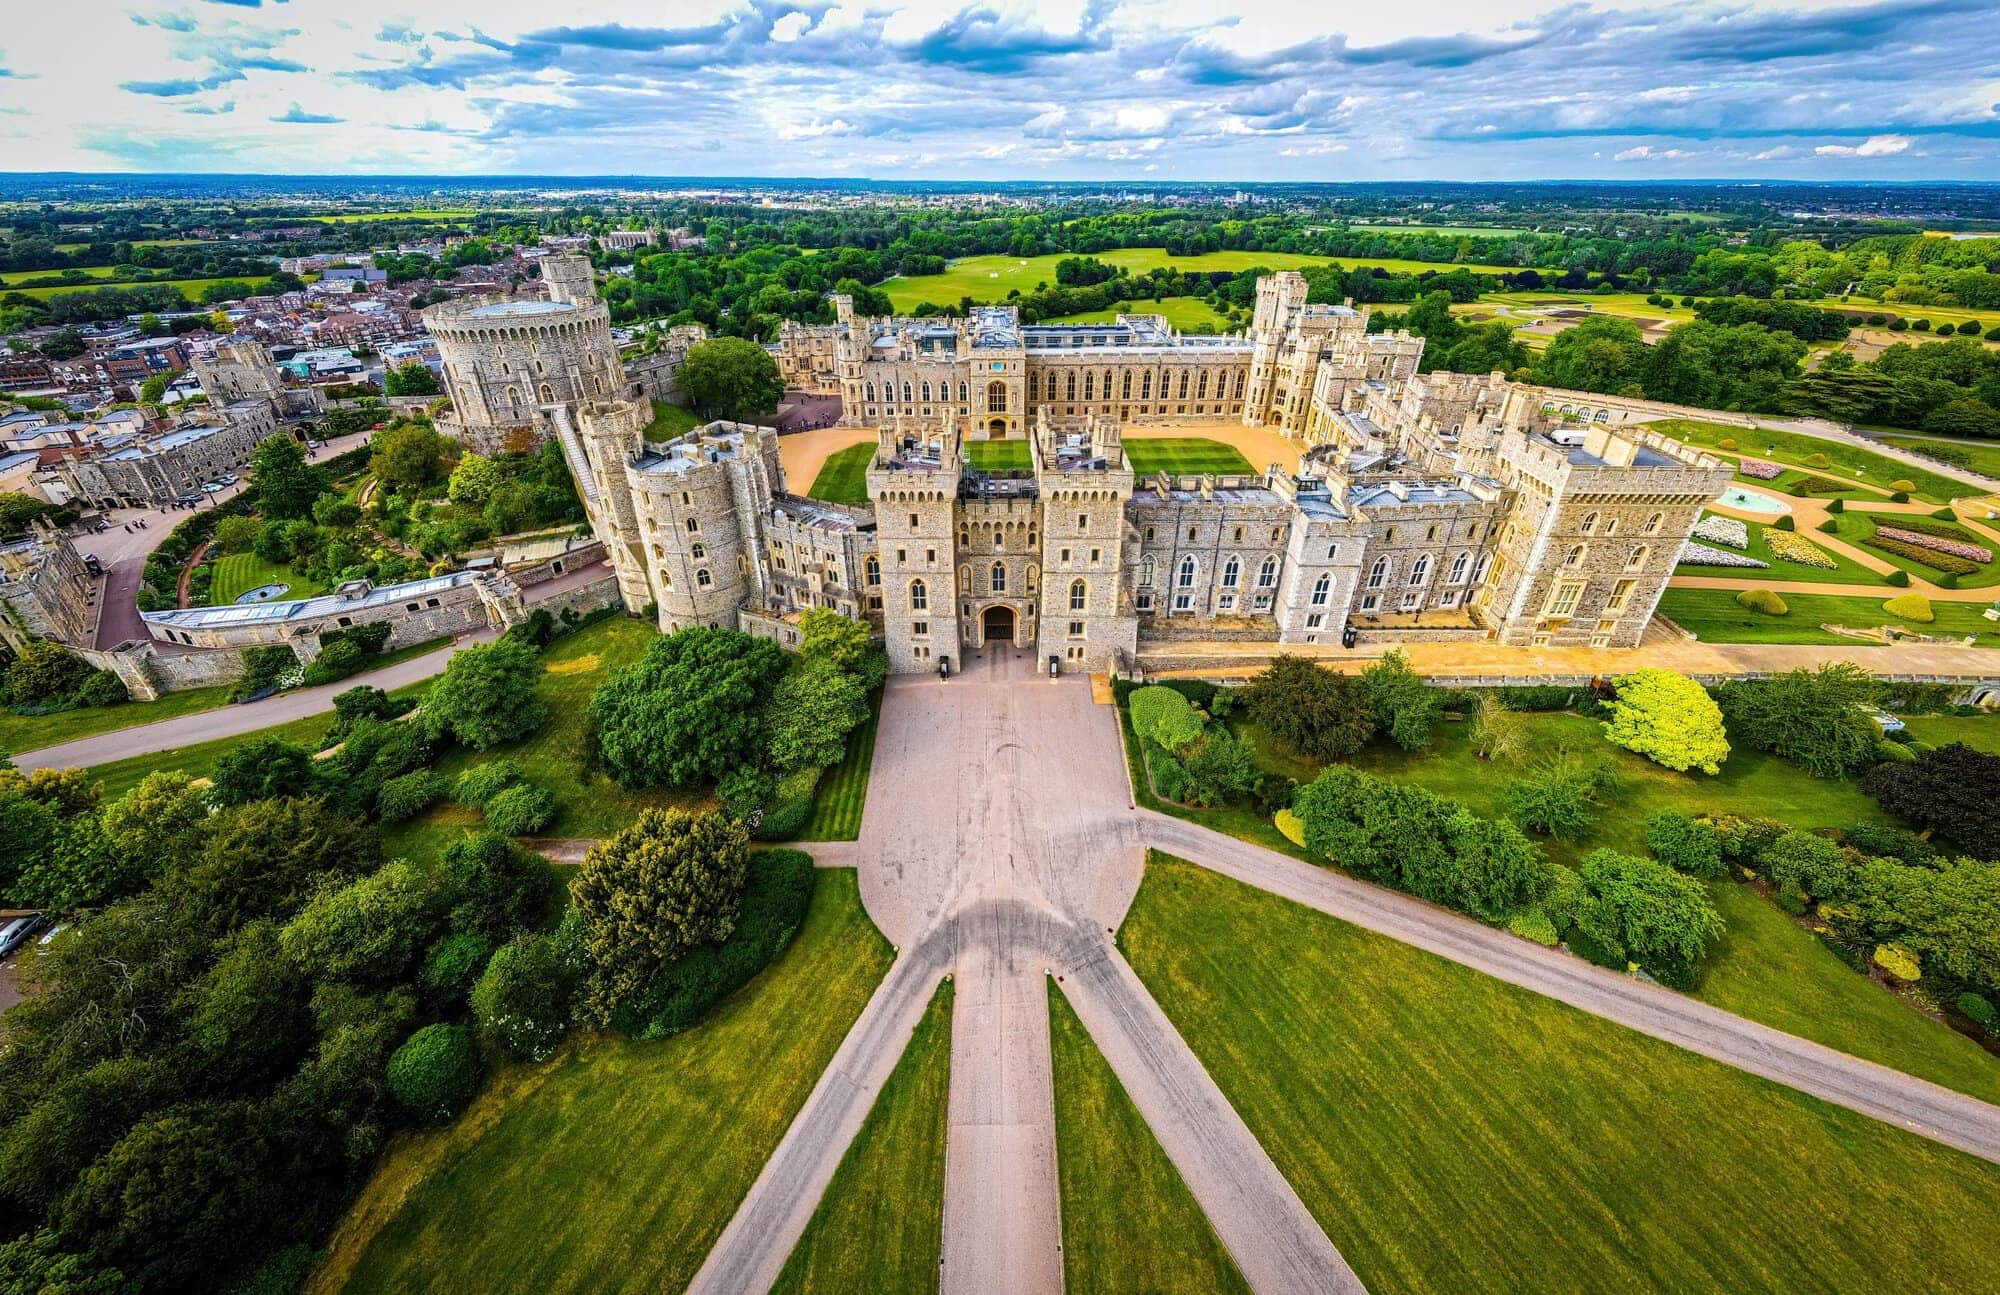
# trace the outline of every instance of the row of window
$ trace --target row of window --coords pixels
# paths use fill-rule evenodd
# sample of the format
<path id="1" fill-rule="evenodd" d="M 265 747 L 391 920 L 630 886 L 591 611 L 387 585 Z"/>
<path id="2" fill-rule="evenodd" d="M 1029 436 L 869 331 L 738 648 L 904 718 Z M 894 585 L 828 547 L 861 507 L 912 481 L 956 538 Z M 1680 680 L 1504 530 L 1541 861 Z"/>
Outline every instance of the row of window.
<path id="1" fill-rule="evenodd" d="M 1074 400 L 1079 398 L 1079 373 L 1070 371 L 1059 375 L 1054 372 L 1047 374 L 1045 389 L 1042 374 L 1033 371 L 1028 375 L 1027 398 L 1031 406 L 1041 401 Z M 1100 387 L 1096 370 L 1081 373 L 1081 400 L 1096 400 L 1100 389 L 1105 400 L 1112 399 L 1113 372 L 1105 369 Z M 1190 372 L 1184 369 L 1179 372 L 1177 395 L 1168 389 L 1174 385 L 1173 374 L 1163 375 L 1160 384 L 1160 399 L 1190 399 Z M 1194 376 L 1193 399 L 1204 400 L 1209 396 L 1211 371 L 1202 370 Z M 1153 398 L 1153 372 L 1148 370 L 1139 373 L 1137 400 L 1145 401 Z M 1118 399 L 1129 401 L 1134 399 L 1134 373 L 1127 371 L 1122 374 Z M 1217 398 L 1227 398 L 1228 372 L 1219 370 L 1214 376 Z M 1246 371 L 1237 370 L 1234 397 L 1239 400 L 1244 396 Z"/>
<path id="2" fill-rule="evenodd" d="M 929 610 L 929 593 L 927 580 L 919 578 L 911 581 L 909 588 L 909 610 L 920 612 Z M 1068 594 L 1069 611 L 1082 612 L 1087 610 L 1089 594 L 1088 581 L 1077 578 L 1070 583 Z M 995 563 L 989 573 L 991 593 L 1002 594 L 1007 593 L 1007 573 L 1003 564 Z M 961 583 L 969 586 L 969 572 L 966 572 Z"/>
<path id="3" fill-rule="evenodd" d="M 1600 520 L 1600 513 L 1593 511 L 1583 517 L 1578 528 L 1582 535 L 1596 535 Z M 1642 534 L 1650 536 L 1657 534 L 1664 520 L 1664 513 L 1656 511 L 1650 515 L 1642 527 Z M 1604 520 L 1602 534 L 1607 537 L 1615 535 L 1618 527 L 1618 518 L 1614 516 Z"/>

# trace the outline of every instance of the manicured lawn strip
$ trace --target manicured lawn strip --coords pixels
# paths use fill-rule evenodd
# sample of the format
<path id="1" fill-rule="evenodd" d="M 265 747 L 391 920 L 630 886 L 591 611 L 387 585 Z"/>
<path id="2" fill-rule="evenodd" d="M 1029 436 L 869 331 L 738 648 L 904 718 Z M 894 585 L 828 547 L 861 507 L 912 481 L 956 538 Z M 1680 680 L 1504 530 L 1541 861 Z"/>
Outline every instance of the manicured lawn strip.
<path id="1" fill-rule="evenodd" d="M 1032 469 L 1032 460 L 1030 447 L 1025 439 L 1002 440 L 965 440 L 961 447 L 965 463 L 972 470 L 985 472 L 1026 472 Z"/>
<path id="2" fill-rule="evenodd" d="M 225 554 L 215 559 L 210 586 L 209 606 L 224 606 L 234 603 L 237 598 L 253 589 L 269 584 L 285 585 L 287 591 L 278 597 L 286 600 L 308 598 L 328 591 L 326 586 L 284 564 L 269 563 L 252 553 Z"/>
<path id="3" fill-rule="evenodd" d="M 112 706 L 83 708 L 42 716 L 22 716 L 0 710 L 0 750 L 17 754 L 86 737 L 209 710 L 228 703 L 229 686 L 219 686 L 169 693 L 152 702 L 134 701 Z"/>
<path id="4" fill-rule="evenodd" d="M 1962 466 L 1972 471 L 2000 479 L 2000 446 L 1906 435 L 1890 435 L 1881 437 L 1884 442 L 1912 452 L 1960 458 Z M 1969 483 L 1961 487 L 1962 492 L 1972 492 L 1977 488 Z"/>
<path id="5" fill-rule="evenodd" d="M 1918 487 L 1912 497 L 1942 504 L 1953 498 L 1978 493 L 1976 487 L 1862 448 L 1799 433 L 1764 427 L 1752 429 L 1688 419 L 1669 419 L 1648 424 L 1652 429 L 1696 445 L 1714 447 L 1720 439 L 1735 439 L 1739 454 L 1785 463 L 1806 470 L 1851 477 L 1886 489 L 1894 480 L 1907 479 Z M 1832 464 L 1828 469 L 1813 469 L 1805 460 L 1821 454 Z"/>
<path id="6" fill-rule="evenodd" d="M 2000 754 L 2000 719 L 1992 716 L 1909 716 L 1904 719 L 1909 733 L 1918 740 L 1940 746 L 1958 742 L 1982 751 Z"/>
<path id="7" fill-rule="evenodd" d="M 2000 1103 L 2000 1059 L 1971 1039 L 1930 1018 L 1843 963 L 1774 904 L 1746 886 L 1725 882 L 1709 886 L 1717 907 L 1729 927 L 1726 938 L 1708 960 L 1706 976 L 1694 996 L 1739 1015 L 1993 1103 Z"/>
<path id="8" fill-rule="evenodd" d="M 941 1258 L 943 1187 L 947 1124 L 953 984 L 948 978 L 939 985 L 910 1042 L 840 1164 L 806 1230 L 773 1287 L 773 1292 L 852 1292 L 856 1295 L 936 1289 Z"/>
<path id="9" fill-rule="evenodd" d="M 824 773 L 816 790 L 812 814 L 800 836 L 801 841 L 849 841 L 858 839 L 865 803 L 880 712 L 881 698 L 879 691 L 873 700 L 869 718 L 849 736 L 846 752 L 841 762 Z"/>
<path id="10" fill-rule="evenodd" d="M 1837 565 L 1831 569 L 1817 568 L 1786 560 L 1773 553 L 1765 536 L 1766 527 L 1757 523 L 1745 523 L 1750 542 L 1746 549 L 1735 550 L 1716 543 L 1709 546 L 1729 552 L 1737 552 L 1771 564 L 1766 570 L 1682 564 L 1676 567 L 1675 576 L 1713 577 L 1747 581 L 1807 581 L 1819 583 L 1883 585 L 1885 599 L 1894 591 L 1884 583 L 1882 576 L 1847 557 L 1820 544 L 1816 532 L 1798 533 Z"/>
<path id="11" fill-rule="evenodd" d="M 1658 605 L 1658 611 L 1707 642 L 1834 644 L 1855 645 L 1859 640 L 1820 629 L 1823 623 L 1867 629 L 1893 623 L 1922 634 L 1949 637 L 1976 636 L 1976 647 L 2000 646 L 2000 627 L 1982 618 L 1984 603 L 1933 601 L 1934 622 L 1923 624 L 1894 617 L 1881 607 L 1892 590 L 1884 589 L 1884 599 L 1850 595 L 1784 594 L 1790 614 L 1775 618 L 1737 605 L 1732 590 L 1696 589 L 1669 586 Z"/>
<path id="12" fill-rule="evenodd" d="M 1053 1060 L 1056 1127 L 1065 1288 L 1072 1295 L 1143 1291 L 1155 1295 L 1245 1292 L 1249 1289 L 1194 1198 L 1062 993 L 1050 982 L 1048 989 Z"/>
<path id="13" fill-rule="evenodd" d="M 585 1040 L 540 1066 L 505 1071 L 454 1126 L 398 1142 L 351 1213 L 311 1289 L 328 1292 L 653 1291 L 682 1289 L 692 1278 L 882 977 L 894 954 L 860 909 L 856 876 L 844 870 L 819 873 L 807 923 L 785 954 L 707 1020 L 670 1040 L 641 1044 L 606 1035 Z"/>
<path id="14" fill-rule="evenodd" d="M 1696 1290 L 1873 1292 L 1891 1288 L 1970 1289 L 1993 1285 L 1991 1237 L 2000 1225 L 2000 1168 L 1772 1084 L 1205 871 L 1155 856 L 1119 940 L 1141 979 L 1371 1292 Z"/>
<path id="15" fill-rule="evenodd" d="M 658 400 L 652 400 L 651 405 L 653 416 L 642 433 L 647 442 L 661 442 L 668 441 L 705 424 L 703 419 L 693 411 Z"/>
<path id="16" fill-rule="evenodd" d="M 811 497 L 832 503 L 858 506 L 867 504 L 866 473 L 877 447 L 872 443 L 864 443 L 845 448 L 834 453 L 825 460 L 807 493 Z"/>
<path id="17" fill-rule="evenodd" d="M 1164 471 L 1170 475 L 1195 474 L 1254 474 L 1257 470 L 1238 449 L 1223 442 L 1201 437 L 1173 437 L 1169 438 L 1131 438 L 1123 442 L 1129 465 L 1135 473 L 1147 474 Z"/>

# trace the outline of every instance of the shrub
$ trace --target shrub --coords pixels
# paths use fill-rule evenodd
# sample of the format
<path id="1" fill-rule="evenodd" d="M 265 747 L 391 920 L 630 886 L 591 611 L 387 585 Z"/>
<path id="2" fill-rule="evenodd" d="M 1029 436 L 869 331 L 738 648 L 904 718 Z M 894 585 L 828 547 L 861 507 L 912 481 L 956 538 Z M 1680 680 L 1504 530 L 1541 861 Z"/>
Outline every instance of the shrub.
<path id="1" fill-rule="evenodd" d="M 1897 568 L 1886 574 L 1884 578 L 1886 584 L 1892 587 L 1905 588 L 1911 584 L 1911 577 L 1907 571 L 1900 568 Z"/>
<path id="2" fill-rule="evenodd" d="M 1908 503 L 1910 496 L 1908 491 L 1897 490 L 1890 495 L 1890 501 L 1897 503 Z"/>
<path id="3" fill-rule="evenodd" d="M 530 835 L 541 830 L 555 817 L 557 807 L 554 795 L 543 787 L 524 781 L 508 787 L 495 794 L 485 804 L 486 825 L 493 831 L 506 836 Z"/>
<path id="4" fill-rule="evenodd" d="M 1906 746 L 1893 741 L 1885 740 L 1876 746 L 1876 755 L 1878 762 L 1893 763 L 1913 762 L 1916 758 L 1916 754 Z"/>
<path id="5" fill-rule="evenodd" d="M 269 645 L 246 649 L 244 655 L 245 672 L 231 693 L 232 700 L 242 700 L 278 686 L 283 679 L 298 667 L 298 658 L 290 647 L 282 645 Z"/>
<path id="6" fill-rule="evenodd" d="M 1701 880 L 1684 875 L 1656 860 L 1599 850 L 1584 858 L 1579 871 L 1588 898 L 1576 917 L 1579 930 L 1605 947 L 1618 947 L 1663 983 L 1682 989 L 1694 987 L 1705 952 L 1724 934 L 1724 926 Z"/>
<path id="7" fill-rule="evenodd" d="M 1509 817 L 1530 830 L 1561 838 L 1580 837 L 1595 821 L 1614 782 L 1603 765 L 1587 765 L 1573 756 L 1565 755 L 1547 762 L 1527 777 L 1514 780 L 1502 788 L 1501 801 Z"/>
<path id="8" fill-rule="evenodd" d="M 1781 517 L 1769 528 L 1784 532 L 1793 532 L 1796 528 L 1796 523 L 1794 517 L 1788 514 Z"/>
<path id="9" fill-rule="evenodd" d="M 1823 533 L 1834 534 L 1838 534 L 1839 530 L 1838 522 L 1830 518 L 1819 523 L 1817 529 Z"/>
<path id="10" fill-rule="evenodd" d="M 1252 718 L 1270 734 L 1297 750 L 1322 761 L 1340 760 L 1357 752 L 1375 732 L 1374 709 L 1365 685 L 1356 677 L 1327 670 L 1303 658 L 1281 655 L 1250 685 L 1245 699 Z"/>
<path id="11" fill-rule="evenodd" d="M 1851 859 L 1838 845 L 1824 837 L 1801 830 L 1792 830 L 1780 837 L 1764 851 L 1760 862 L 1778 886 L 1797 889 L 1816 900 L 1838 902 L 1852 896 L 1855 880 L 1855 868 Z"/>
<path id="12" fill-rule="evenodd" d="M 541 1060 L 551 1053 L 572 1024 L 581 972 L 571 943 L 560 933 L 523 936 L 494 953 L 470 994 L 471 1015 L 482 1038 L 509 1055 L 522 1060 Z"/>
<path id="13" fill-rule="evenodd" d="M 1431 687 L 1411 669 L 1401 651 L 1391 651 L 1362 671 L 1360 677 L 1374 710 L 1377 727 L 1405 750 L 1419 749 L 1428 744 L 1431 729 L 1442 708 L 1442 694 Z"/>
<path id="14" fill-rule="evenodd" d="M 1847 844 L 1862 854 L 1873 858 L 1894 858 L 1913 865 L 1929 865 L 1938 858 L 1939 852 L 1929 841 L 1909 830 L 1884 824 L 1858 823 L 1847 829 L 1844 835 Z M 1905 747 L 1897 746 L 1910 760 L 1915 758 Z"/>
<path id="15" fill-rule="evenodd" d="M 108 669 L 101 669 L 92 673 L 75 694 L 75 704 L 81 707 L 101 707 L 119 704 L 129 700 L 128 690 L 115 672 Z"/>
<path id="16" fill-rule="evenodd" d="M 1803 916 L 1808 908 L 1808 900 L 1804 893 L 1795 886 L 1784 886 L 1774 892 L 1774 900 L 1783 911 L 1793 916 Z"/>
<path id="17" fill-rule="evenodd" d="M 1681 674 L 1660 668 L 1646 668 L 1614 680 L 1619 693 L 1610 706 L 1611 716 L 1603 727 L 1608 741 L 1677 771 L 1698 768 L 1711 775 L 1718 773 L 1730 750 L 1720 710 L 1701 685 Z"/>
<path id="18" fill-rule="evenodd" d="M 472 1097 L 479 1080 L 478 1057 L 469 1034 L 463 1027 L 440 1023 L 424 1027 L 409 1037 L 390 1057 L 385 1077 L 390 1091 L 410 1117 L 421 1123 L 443 1122 L 454 1117 Z"/>
<path id="19" fill-rule="evenodd" d="M 451 1009 L 464 999 L 479 976 L 493 950 L 491 940 L 478 932 L 455 932 L 445 937 L 428 954 L 419 972 L 419 980 L 432 1001 L 445 1010 Z"/>
<path id="20" fill-rule="evenodd" d="M 1889 487 L 1892 491 L 1905 492 L 1911 492 L 1916 490 L 1916 484 L 1910 479 L 1898 479 L 1891 482 Z"/>
<path id="21" fill-rule="evenodd" d="M 1977 751 L 1962 744 L 1955 743 L 1933 750 L 1918 750 L 1915 761 L 1901 764 L 1879 764 L 1862 775 L 1861 787 L 1886 809 L 1916 828 L 1946 838 L 1979 860 L 2000 858 L 2000 784 L 2000 756 Z"/>
<path id="22" fill-rule="evenodd" d="M 1977 993 L 1967 992 L 1959 995 L 1955 1001 L 1958 1011 L 1990 1035 L 2000 1031 L 2000 1015 L 1990 1001 Z"/>
<path id="23" fill-rule="evenodd" d="M 1508 928 L 1512 933 L 1547 947 L 1555 947 L 1559 942 L 1559 936 L 1553 923 L 1545 911 L 1538 905 L 1515 912 L 1508 920 Z"/>
<path id="24" fill-rule="evenodd" d="M 1733 451 L 1738 449 L 1738 442 L 1733 438 L 1722 438 L 1717 442 L 1718 448 L 1727 451 Z"/>
<path id="25" fill-rule="evenodd" d="M 1815 453 L 1804 457 L 1803 462 L 1805 466 L 1818 469 L 1823 469 L 1831 467 L 1831 461 L 1825 454 Z"/>
<path id="26" fill-rule="evenodd" d="M 1628 969 L 1629 961 L 1622 948 L 1585 929 L 1577 928 L 1570 931 L 1565 942 L 1571 952 L 1596 965 L 1623 972 Z"/>
<path id="27" fill-rule="evenodd" d="M 805 920 L 816 878 L 810 856 L 796 850 L 768 849 L 752 855 L 732 933 L 719 944 L 701 944 L 650 978 L 638 991 L 620 1003 L 610 1021 L 613 1027 L 646 1040 L 666 1037 L 686 1029 L 759 972 L 786 947 Z"/>
<path id="28" fill-rule="evenodd" d="M 816 788 L 822 772 L 819 768 L 806 768 L 792 772 L 774 784 L 769 802 L 758 825 L 751 833 L 758 840 L 787 840 L 795 838 L 810 819 Z"/>
<path id="29" fill-rule="evenodd" d="M 500 759 L 472 766 L 460 774 L 454 789 L 455 799 L 466 808 L 483 809 L 495 795 L 523 779 L 523 773 L 515 763 L 509 760 Z"/>
<path id="30" fill-rule="evenodd" d="M 1713 825 L 1670 810 L 1665 810 L 1652 815 L 1645 824 L 1644 841 L 1656 857 L 1679 871 L 1704 878 L 1716 879 L 1725 876 L 1721 836 Z"/>
<path id="31" fill-rule="evenodd" d="M 1288 840 L 1301 847 L 1305 847 L 1305 828 L 1303 820 L 1288 807 L 1277 811 L 1274 817 L 1274 823 L 1278 831 Z"/>
<path id="32" fill-rule="evenodd" d="M 400 823 L 413 818 L 444 797 L 447 784 L 442 776 L 426 769 L 391 778 L 382 785 L 377 797 L 377 814 L 384 823 Z"/>
<path id="33" fill-rule="evenodd" d="M 1741 606 L 1770 616 L 1785 616 L 1790 609 L 1783 599 L 1776 591 L 1764 588 L 1749 588 L 1741 591 L 1736 595 L 1735 600 Z"/>
<path id="34" fill-rule="evenodd" d="M 1150 742 L 1169 751 L 1176 751 L 1202 737 L 1204 722 L 1192 704 L 1179 691 L 1161 686 L 1146 686 L 1133 691 L 1128 702 L 1134 732 L 1145 742 Z"/>
<path id="35" fill-rule="evenodd" d="M 1833 499 L 1828 506 L 1828 512 L 1836 514 L 1840 514 L 1846 512 L 1845 501 L 1840 499 Z"/>
<path id="36" fill-rule="evenodd" d="M 1935 614 L 1929 599 L 1920 593 L 1911 592 L 1891 598 L 1882 604 L 1883 610 L 1892 616 L 1902 619 L 1927 624 L 1934 621 Z"/>
<path id="37" fill-rule="evenodd" d="M 1871 961 L 1894 978 L 1905 983 L 1912 983 L 1921 979 L 1921 958 L 1917 953 L 1903 945 L 1894 941 L 1875 947 Z"/>

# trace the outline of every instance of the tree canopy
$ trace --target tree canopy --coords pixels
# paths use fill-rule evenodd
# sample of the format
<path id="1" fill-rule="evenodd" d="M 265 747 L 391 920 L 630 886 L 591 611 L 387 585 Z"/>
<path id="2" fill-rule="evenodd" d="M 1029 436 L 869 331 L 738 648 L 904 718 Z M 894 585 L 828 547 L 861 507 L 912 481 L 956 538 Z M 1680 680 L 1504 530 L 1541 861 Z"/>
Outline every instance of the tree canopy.
<path id="1" fill-rule="evenodd" d="M 616 671 L 590 698 L 589 711 L 605 766 L 622 785 L 631 788 L 655 785 L 688 786 L 719 778 L 739 764 L 756 761 L 763 717 L 761 706 L 769 688 L 786 669 L 784 653 L 774 643 L 736 631 L 692 627 L 654 640 L 637 663 Z"/>
<path id="2" fill-rule="evenodd" d="M 1730 749 L 1720 709 L 1699 683 L 1675 672 L 1659 668 L 1645 668 L 1614 680 L 1618 697 L 1610 704 L 1611 718 L 1603 725 L 1608 740 L 1678 772 L 1696 768 L 1710 775 L 1717 774 Z"/>
<path id="3" fill-rule="evenodd" d="M 680 372 L 680 385 L 696 409 L 710 418 L 746 422 L 774 414 L 785 389 L 775 360 L 761 346 L 744 338 L 722 337 L 703 342 L 689 349 Z"/>

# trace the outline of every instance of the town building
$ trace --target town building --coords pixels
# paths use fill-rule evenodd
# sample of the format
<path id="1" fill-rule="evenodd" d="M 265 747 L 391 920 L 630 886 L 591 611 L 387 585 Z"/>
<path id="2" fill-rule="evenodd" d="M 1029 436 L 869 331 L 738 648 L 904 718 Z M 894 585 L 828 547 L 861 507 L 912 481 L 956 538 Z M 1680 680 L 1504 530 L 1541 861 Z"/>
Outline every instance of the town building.
<path id="1" fill-rule="evenodd" d="M 658 244 L 658 234 L 652 229 L 607 231 L 598 235 L 597 240 L 600 246 L 608 250 L 624 251 L 643 246 L 653 246 Z"/>
<path id="2" fill-rule="evenodd" d="M 46 638 L 75 647 L 90 646 L 96 631 L 96 615 L 92 599 L 93 577 L 67 537 L 38 521 L 27 535 L 0 540 L 0 640 L 18 651 L 30 637 Z"/>
<path id="3" fill-rule="evenodd" d="M 276 414 L 265 400 L 245 398 L 220 407 L 220 423 L 187 425 L 158 435 L 116 434 L 95 439 L 80 456 L 62 458 L 54 465 L 68 497 L 95 508 L 162 507 L 191 496 L 200 497 L 203 485 L 246 468 L 259 442 L 280 432 Z"/>

